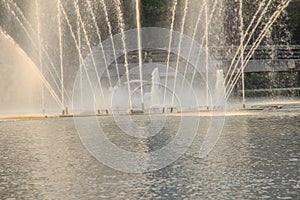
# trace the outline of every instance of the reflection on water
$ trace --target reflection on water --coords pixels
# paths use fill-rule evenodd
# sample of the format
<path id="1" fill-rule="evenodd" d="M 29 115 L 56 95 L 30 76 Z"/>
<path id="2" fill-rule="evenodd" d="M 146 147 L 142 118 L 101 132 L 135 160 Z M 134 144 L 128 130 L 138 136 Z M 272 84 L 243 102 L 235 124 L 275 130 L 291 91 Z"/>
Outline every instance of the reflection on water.
<path id="1" fill-rule="evenodd" d="M 171 165 L 159 171 L 140 174 L 129 174 L 116 171 L 105 166 L 92 157 L 82 145 L 76 132 L 73 120 L 68 118 L 62 119 L 27 120 L 0 122 L 0 199 L 14 198 L 19 199 L 139 199 L 159 198 L 170 199 L 254 199 L 258 198 L 275 199 L 300 199 L 300 117 L 291 115 L 265 116 L 239 116 L 227 117 L 222 136 L 218 144 L 208 157 L 204 159 L 196 158 L 205 132 L 205 123 L 209 122 L 204 117 L 201 121 L 202 127 L 194 143 L 184 156 Z M 116 144 L 127 150 L 138 151 L 150 151 L 160 148 L 169 142 L 175 135 L 168 126 L 176 125 L 177 117 L 169 117 L 166 121 L 166 127 L 164 132 L 152 137 L 151 140 L 141 139 L 134 140 L 131 136 L 124 135 L 120 129 L 114 126 L 112 117 L 102 117 L 98 119 L 105 129 L 109 131 L 108 138 Z M 147 119 L 139 116 L 139 123 L 146 123 Z"/>

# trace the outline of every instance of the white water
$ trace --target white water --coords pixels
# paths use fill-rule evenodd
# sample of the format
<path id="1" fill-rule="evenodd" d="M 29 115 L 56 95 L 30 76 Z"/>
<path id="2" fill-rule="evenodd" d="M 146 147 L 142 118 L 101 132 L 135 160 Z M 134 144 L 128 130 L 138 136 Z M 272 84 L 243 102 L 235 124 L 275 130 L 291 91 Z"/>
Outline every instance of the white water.
<path id="1" fill-rule="evenodd" d="M 121 34 L 122 44 L 124 52 L 124 64 L 126 77 L 128 93 L 129 103 L 129 110 L 132 111 L 132 98 L 131 91 L 130 80 L 129 71 L 127 51 L 126 44 L 126 37 L 124 33 L 124 30 L 125 28 L 123 14 L 121 8 L 121 4 L 120 0 L 115 0 L 116 8 L 117 8 L 118 18 L 118 24 Z"/>
<path id="2" fill-rule="evenodd" d="M 34 40 L 32 36 L 35 32 L 31 25 L 24 15 L 23 13 L 15 2 L 11 1 L 7 2 L 7 0 L 3 0 L 3 2 L 6 2 L 7 7 L 10 12 L 11 12 L 13 16 L 17 21 L 20 25 L 21 27 L 24 31 L 34 47 L 38 50 L 39 48 Z M 42 45 L 41 48 L 42 51 L 44 55 L 45 54 L 51 65 L 51 67 L 55 74 L 55 77 L 54 75 L 50 68 L 46 66 L 46 68 L 50 74 L 52 80 L 60 93 L 61 91 L 61 89 L 59 84 L 57 83 L 56 78 L 60 80 L 61 82 L 60 77 L 58 72 L 54 66 L 53 62 L 48 53 Z M 10 6 L 10 2 L 12 4 L 18 13 L 29 28 L 29 31 L 26 27 L 21 20 L 17 15 L 12 9 Z M 69 94 L 68 96 L 69 100 L 70 100 Z"/>
<path id="3" fill-rule="evenodd" d="M 108 65 L 105 52 L 102 42 L 102 38 L 100 32 L 96 19 L 94 12 L 92 8 L 90 0 L 87 0 L 88 10 L 89 10 L 92 17 L 93 22 L 95 27 L 96 27 L 96 31 L 99 42 L 100 48 L 103 55 L 104 64 L 107 68 Z M 108 71 L 107 74 L 108 72 L 108 77 L 110 77 L 110 75 Z M 110 83 L 111 85 L 111 82 Z"/>
<path id="4" fill-rule="evenodd" d="M 211 23 L 212 19 L 215 13 L 217 4 L 218 2 L 218 0 L 215 0 L 214 5 L 213 3 L 213 7 L 210 13 L 209 20 L 208 19 L 207 28 Z M 196 67 L 193 72 L 193 74 L 191 80 L 191 85 L 193 85 L 195 79 L 196 73 Z M 201 40 L 201 46 L 204 46 L 205 40 L 206 38 L 206 34 L 203 34 L 203 36 Z M 201 58 L 200 53 L 197 59 L 196 66 L 198 66 L 200 62 L 200 56 Z M 207 5 L 208 3 L 206 0 L 204 5 L 203 5 L 205 9 L 207 9 Z M 205 15 L 206 18 L 208 13 L 206 14 Z"/>
<path id="5" fill-rule="evenodd" d="M 139 67 L 140 81 L 141 105 L 141 109 L 144 110 L 144 96 L 143 81 L 142 60 L 142 52 L 141 35 L 141 29 L 140 12 L 140 7 L 139 2 L 141 0 L 136 0 L 136 17 L 137 31 L 138 49 L 138 55 Z"/>
<path id="6" fill-rule="evenodd" d="M 209 53 L 208 44 L 209 31 L 208 30 L 209 26 L 208 21 L 208 7 L 206 3 L 205 10 L 205 58 L 206 78 L 205 82 L 206 82 L 205 88 L 206 86 L 206 103 L 207 111 L 209 108 L 209 95 L 208 86 L 209 88 L 208 83 L 209 79 L 208 70 Z"/>
<path id="7" fill-rule="evenodd" d="M 206 5 L 206 1 L 201 7 L 201 8 L 198 15 L 196 24 L 193 31 L 192 38 L 192 42 L 189 49 L 189 53 L 185 67 L 184 74 L 183 73 L 183 78 L 181 86 L 181 94 L 184 86 L 184 84 L 187 73 L 189 63 L 192 51 L 193 44 L 195 40 L 196 35 L 198 28 L 199 25 L 201 20 L 201 16 L 203 15 L 203 10 L 205 5 Z M 195 73 L 195 70 L 194 71 Z"/>
<path id="8" fill-rule="evenodd" d="M 57 105 L 62 106 L 62 103 L 60 99 L 55 92 L 49 83 L 45 78 L 39 69 L 34 64 L 34 73 L 37 73 L 39 77 L 42 81 L 42 82 L 48 90 L 57 104 Z M 9 41 L 9 43 L 13 45 L 17 51 L 17 53 L 21 55 L 23 57 L 27 59 L 28 58 L 29 58 L 28 56 L 22 49 L 10 36 L 6 34 L 0 29 L 0 36 L 3 36 L 5 40 Z M 30 60 L 29 62 L 31 62 Z"/>
<path id="9" fill-rule="evenodd" d="M 84 90 L 83 85 L 83 69 L 82 65 L 83 65 L 80 58 L 78 58 L 79 66 L 79 81 L 80 95 L 79 104 L 81 108 L 83 105 L 83 88 Z M 81 28 L 79 20 L 77 20 L 77 28 L 78 44 L 80 50 L 81 48 Z"/>
<path id="10" fill-rule="evenodd" d="M 169 72 L 170 58 L 171 51 L 172 39 L 174 26 L 176 10 L 177 6 L 177 0 L 173 0 L 172 15 L 171 20 L 170 33 L 168 49 L 167 62 L 165 81 L 164 88 L 164 92 L 163 105 L 165 108 L 166 104 L 166 100 L 167 88 L 168 80 L 168 76 L 167 76 Z"/>
<path id="11" fill-rule="evenodd" d="M 92 50 L 91 45 L 89 41 L 88 34 L 86 30 L 85 25 L 83 22 L 80 12 L 78 4 L 75 0 L 74 3 L 77 15 L 79 22 L 83 31 L 83 34 L 90 53 L 93 66 L 96 73 L 97 80 L 101 91 L 103 91 L 103 89 L 99 75 L 99 74 L 95 60 L 94 55 Z M 110 88 L 112 88 L 111 78 L 110 75 L 109 70 L 106 70 L 108 76 L 109 84 Z M 80 52 L 79 50 L 80 55 L 81 53 L 81 51 L 79 47 Z"/>
<path id="12" fill-rule="evenodd" d="M 243 64 L 244 64 L 244 31 L 243 11 L 243 1 L 241 0 L 239 0 L 239 20 L 240 26 L 239 24 L 240 40 L 240 54 L 241 60 L 242 76 L 242 102 L 244 108 L 245 106 L 245 83 L 244 68 Z"/>
<path id="13" fill-rule="evenodd" d="M 269 17 L 269 22 L 267 22 L 265 27 L 263 27 L 261 33 L 250 50 L 249 54 L 243 60 L 243 45 L 248 44 L 249 38 L 258 26 L 252 26 L 254 28 L 246 31 L 248 37 L 244 36 L 243 32 L 243 28 L 241 25 L 239 30 L 242 36 L 240 43 L 240 47 L 237 51 L 237 58 L 240 54 L 239 60 L 235 59 L 232 59 L 232 68 L 235 64 L 239 65 L 241 62 L 241 66 L 239 70 L 234 70 L 237 74 L 230 72 L 230 77 L 227 83 L 228 94 L 230 94 L 241 74 L 243 75 L 243 70 L 246 65 L 257 47 L 261 42 L 265 36 L 267 30 L 269 30 L 273 23 L 280 14 L 282 8 L 286 7 L 290 1 L 285 1 L 271 17 Z M 31 26 L 28 27 L 26 23 L 28 23 L 25 17 L 27 14 L 25 11 L 25 16 L 21 13 L 14 13 L 17 9 L 12 5 L 16 4 L 12 1 L 3 0 L 11 3 L 8 3 L 9 10 L 11 10 L 10 6 L 14 9 L 10 12 L 12 12 L 14 19 L 20 23 L 22 30 L 23 28 L 28 36 L 29 34 L 29 39 L 32 40 L 33 45 L 39 50 L 40 66 L 41 72 L 43 72 L 43 67 L 41 63 L 42 56 L 44 47 L 42 46 L 40 41 L 43 39 L 40 33 L 40 28 L 36 28 L 38 29 L 33 31 L 37 32 L 37 40 L 35 34 L 32 34 L 30 28 Z M 62 94 L 61 100 L 64 105 L 66 101 L 64 95 L 68 95 L 64 86 L 64 71 L 68 70 L 63 68 L 70 67 L 65 64 L 66 66 L 62 65 L 64 64 L 63 60 L 66 59 L 62 54 L 62 49 L 61 45 L 67 41 L 62 41 L 62 38 L 65 39 L 65 36 L 62 37 L 62 31 L 65 35 L 65 31 L 59 30 L 60 40 L 60 47 L 59 56 L 61 64 L 60 65 L 60 71 L 61 71 L 59 79 L 61 84 L 59 90 L 55 90 L 58 95 Z M 127 55 L 126 44 L 126 39 L 124 33 L 124 22 L 122 13 L 120 5 L 121 5 L 120 0 L 115 0 L 117 7 L 117 11 L 119 8 L 118 15 L 118 21 L 119 27 L 121 31 L 122 37 L 122 43 L 124 50 L 124 56 L 125 60 L 124 64 L 126 71 L 126 78 L 128 83 L 130 83 Z M 205 43 L 206 52 L 208 57 L 208 36 L 211 36 L 212 36 L 213 27 L 210 29 L 210 21 L 211 17 L 208 19 L 208 15 L 216 17 L 213 15 L 216 5 L 217 0 L 215 0 L 214 3 L 213 9 L 211 9 L 211 4 L 209 4 L 209 11 L 206 7 L 205 24 L 206 32 L 207 33 L 203 34 L 202 43 L 203 45 Z M 82 19 L 80 18 L 79 8 L 75 8 L 76 11 L 79 17 L 79 22 L 80 26 L 78 34 L 82 29 L 82 33 L 87 43 L 89 42 L 89 37 L 93 36 L 85 30 L 88 30 L 87 26 L 89 25 L 88 22 L 83 22 L 84 17 L 86 17 L 84 12 L 82 10 Z M 143 103 L 144 94 L 142 81 L 143 79 L 143 69 L 141 63 L 141 51 L 142 47 L 140 35 L 140 30 L 137 38 L 139 42 L 138 46 L 139 52 L 139 66 L 140 72 L 141 92 L 141 98 Z M 268 6 L 273 1 L 269 0 L 266 6 L 266 0 L 263 0 L 264 6 L 260 3 L 261 9 L 256 12 L 260 15 L 253 17 L 252 25 L 257 21 L 257 25 L 261 24 L 260 19 L 264 18 L 263 17 L 264 11 L 268 10 Z M 136 14 L 137 27 L 139 31 L 141 27 L 140 23 L 140 19 L 139 1 L 136 1 L 136 8 L 137 16 Z M 172 30 L 174 29 L 176 8 L 178 2 L 174 0 L 173 2 L 175 6 L 173 10 L 172 16 L 172 20 L 171 24 Z M 97 34 L 99 34 L 99 41 L 102 46 L 101 39 L 99 27 L 97 27 L 96 17 L 94 16 L 93 20 L 97 28 Z M 81 42 L 77 35 L 76 36 L 77 43 L 76 46 L 79 53 L 82 49 L 80 43 Z M 170 61 L 171 45 L 172 39 L 170 41 L 167 64 L 169 68 Z M 193 39 L 195 38 L 197 29 L 201 20 L 195 21 L 196 25 L 194 30 Z M 68 23 L 72 37 L 77 33 L 72 30 L 71 25 L 74 29 L 74 24 Z M 175 85 L 176 85 L 178 69 L 178 58 L 177 60 L 176 65 Z M 87 15 L 94 15 L 93 11 L 90 3 L 90 9 L 87 13 Z M 131 99 L 131 91 L 130 84 L 128 84 L 128 95 Z M 168 78 L 166 75 L 165 82 L 165 89 L 167 88 Z M 73 16 L 68 9 L 68 16 L 71 20 Z M 79 59 L 81 63 L 84 56 L 80 54 Z M 186 9 L 185 9 L 184 17 L 179 19 L 185 21 Z M 44 69 L 50 71 L 48 65 L 46 64 Z M 109 23 L 108 14 L 106 16 L 106 22 Z M 174 101 L 174 92 L 172 96 L 172 106 Z M 88 44 L 89 49 L 88 49 L 91 53 L 91 44 Z M 188 65 L 186 67 L 183 80 L 185 78 L 186 72 Z M 208 34 L 208 27 L 211 31 L 210 35 Z M 164 100 L 164 106 L 165 104 L 165 93 L 163 94 Z M 208 66 L 208 62 L 206 59 L 206 69 Z M 242 15 L 240 12 L 239 15 L 242 21 Z M 179 43 L 179 48 L 181 48 L 181 40 Z M 209 1 L 204 1 L 205 4 L 208 4 Z M 173 93 L 177 87 L 174 86 Z M 82 68 L 80 67 L 81 71 L 87 67 Z M 195 75 L 193 76 L 192 81 L 193 83 Z M 61 21 L 61 16 L 59 16 L 59 21 Z M 132 108 L 132 103 L 130 103 L 130 108 Z M 191 48 L 189 53 L 190 55 L 192 50 Z M 91 3 L 90 0 L 85 1 Z M 104 50 L 102 45 L 103 53 L 104 55 Z M 95 62 L 93 62 L 94 68 L 95 66 Z M 173 34 L 170 34 L 171 39 Z M 183 35 L 183 28 L 181 32 Z M 170 69 L 165 70 L 168 72 Z M 200 18 L 200 12 L 198 18 Z M 25 20 L 26 24 L 23 24 Z M 90 37 L 90 41 L 92 41 L 92 39 Z M 55 81 L 54 77 L 53 79 L 54 83 Z M 65 105 L 61 106 L 65 108 Z M 36 5 L 38 1 L 36 0 Z M 242 10 L 240 7 L 240 11 Z M 39 23 L 37 26 L 39 27 Z M 58 25 L 61 27 L 62 25 Z M 103 57 L 105 58 L 105 54 Z M 187 2 L 187 0 L 184 1 Z M 112 34 L 109 35 L 112 36 Z M 208 69 L 205 70 L 208 71 Z M 208 77 L 205 78 L 208 79 Z M 38 13 L 38 8 L 37 11 Z M 41 21 L 42 23 L 42 18 Z M 119 83 L 120 85 L 120 80 Z M 103 91 L 102 94 L 103 96 Z"/>
<path id="14" fill-rule="evenodd" d="M 109 19 L 107 8 L 106 4 L 104 0 L 101 0 L 100 2 L 104 10 L 105 18 L 108 28 L 110 37 L 112 43 L 112 47 L 114 56 L 115 64 L 116 68 L 117 78 L 119 85 L 119 87 L 121 87 L 120 76 L 118 65 L 116 53 L 114 41 L 113 36 L 111 23 Z M 111 81 L 110 83 L 110 87 L 112 88 Z M 107 70 L 108 72 L 108 69 Z"/>
<path id="15" fill-rule="evenodd" d="M 80 49 L 74 32 L 71 25 L 68 17 L 64 8 L 62 4 L 60 4 L 60 9 L 62 12 L 66 21 L 73 39 L 76 46 L 76 48 L 78 52 L 79 57 L 84 67 L 83 67 L 91 90 L 94 91 L 94 87 L 89 76 L 89 74 L 87 70 L 87 67 L 84 61 L 83 54 L 82 56 L 81 51 Z M 104 93 L 103 88 L 100 80 L 100 84 L 99 87 L 101 91 L 102 99 L 103 97 L 104 106 L 107 107 L 106 100 Z M 93 99 L 95 104 L 97 108 L 100 108 L 100 106 L 94 94 Z"/>
<path id="16" fill-rule="evenodd" d="M 61 97 L 62 107 L 63 113 L 65 108 L 64 91 L 64 75 L 63 58 L 63 52 L 62 45 L 63 43 L 62 38 L 62 33 L 61 16 L 60 6 L 61 4 L 61 0 L 58 0 L 57 3 L 57 20 L 58 24 L 59 42 L 59 51 L 60 65 L 61 83 Z"/>
<path id="17" fill-rule="evenodd" d="M 151 107 L 163 106 L 162 105 L 162 90 L 161 85 L 160 76 L 158 68 L 155 68 L 152 73 L 152 77 L 151 94 Z"/>
<path id="18" fill-rule="evenodd" d="M 181 25 L 181 32 L 179 41 L 179 45 L 177 55 L 176 66 L 175 70 L 174 83 L 172 93 L 171 107 L 174 107 L 174 102 L 176 90 L 176 85 L 177 81 L 178 71 L 179 66 L 180 56 L 182 41 L 184 30 L 184 29 L 186 18 L 188 7 L 188 0 L 185 0 L 184 12 Z"/>
<path id="19" fill-rule="evenodd" d="M 216 74 L 216 80 L 214 96 L 214 106 L 217 108 L 221 108 L 219 107 L 223 106 L 225 97 L 224 76 L 223 69 L 217 69 Z"/>
<path id="20" fill-rule="evenodd" d="M 8 9 L 12 14 L 15 19 L 17 20 L 21 27 L 24 31 L 36 49 L 38 49 L 37 45 L 36 44 L 31 35 L 31 33 L 29 33 L 29 31 L 22 22 L 21 20 L 11 8 L 9 3 L 7 1 L 7 5 L 6 3 Z M 17 11 L 19 11 L 21 12 L 19 12 L 22 17 L 26 17 L 23 14 L 18 7 L 16 7 Z M 58 89 L 60 90 L 60 86 L 59 85 L 55 80 L 55 78 L 53 78 Z M 29 22 L 25 19 L 27 18 L 23 18 L 26 23 L 27 23 L 30 28 L 31 26 Z M 56 70 L 53 66 L 52 64 L 52 66 L 55 70 L 56 75 L 60 78 L 57 71 Z M 49 74 L 53 76 L 53 74 L 51 73 Z M 6 0 L 4 0 L 2 1 L 6 2 Z M 15 6 L 16 6 L 18 5 L 12 4 Z M 31 27 L 32 33 L 33 31 L 33 30 Z"/>
<path id="21" fill-rule="evenodd" d="M 41 74 L 43 74 L 43 67 L 44 69 L 42 62 L 42 54 L 41 50 L 42 46 L 41 41 L 41 34 L 40 17 L 39 12 L 40 8 L 39 5 L 38 0 L 35 0 L 35 4 L 36 8 L 35 7 L 36 14 L 37 28 L 37 36 L 39 51 L 38 49 L 39 63 Z M 42 83 L 41 88 L 41 104 L 42 114 L 45 114 L 45 97 L 44 86 Z"/>

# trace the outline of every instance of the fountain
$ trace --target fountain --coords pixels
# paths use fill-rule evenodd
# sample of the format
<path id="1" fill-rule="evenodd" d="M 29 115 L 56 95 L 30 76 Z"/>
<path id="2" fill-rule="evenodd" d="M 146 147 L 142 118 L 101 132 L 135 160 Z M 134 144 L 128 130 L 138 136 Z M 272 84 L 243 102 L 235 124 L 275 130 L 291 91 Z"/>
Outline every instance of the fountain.
<path id="1" fill-rule="evenodd" d="M 225 92 L 224 85 L 224 74 L 223 69 L 217 69 L 216 76 L 215 92 L 214 95 L 214 105 L 216 109 L 220 109 L 220 107 L 221 105 L 222 107 L 222 100 L 225 99 L 225 95 L 224 90 Z M 223 108 L 221 108 L 221 109 L 225 109 Z"/>
<path id="2" fill-rule="evenodd" d="M 71 79 L 73 86 L 73 108 L 72 112 L 76 115 L 102 115 L 111 114 L 120 129 L 130 136 L 146 138 L 155 135 L 160 129 L 150 124 L 146 126 L 137 124 L 129 114 L 150 114 L 151 122 L 163 126 L 166 116 L 202 115 L 204 111 L 211 118 L 207 132 L 199 152 L 201 158 L 205 157 L 215 146 L 220 136 L 224 122 L 226 102 L 242 80 L 242 106 L 245 107 L 245 70 L 253 55 L 266 36 L 267 32 L 283 10 L 289 4 L 289 0 L 272 3 L 272 1 L 262 0 L 253 16 L 250 20 L 244 20 L 243 1 L 232 3 L 219 0 L 211 1 L 205 0 L 197 3 L 186 0 L 182 2 L 174 0 L 170 4 L 171 12 L 169 29 L 157 28 L 142 28 L 141 22 L 140 1 L 136 0 L 132 6 L 135 15 L 136 29 L 128 30 L 122 7 L 123 2 L 117 0 L 113 1 L 111 11 L 105 1 L 100 1 L 99 5 L 104 11 L 102 17 L 96 6 L 99 2 L 88 0 L 86 5 L 88 12 L 84 12 L 85 5 L 79 4 L 79 1 L 73 1 L 75 12 L 67 8 L 73 3 L 59 2 L 57 10 L 63 23 L 59 25 L 59 38 L 63 37 L 65 40 L 59 39 L 60 62 L 67 62 L 66 58 L 60 54 L 64 52 L 62 43 L 69 41 L 75 50 L 73 54 L 80 69 L 75 79 Z M 95 145 L 94 141 L 104 141 L 105 134 L 99 135 L 82 128 L 88 123 L 97 123 L 97 119 L 93 118 L 88 122 L 84 119 L 76 118 L 75 122 L 84 145 L 88 148 L 95 157 L 107 165 L 117 169 L 129 172 L 143 172 L 149 170 L 147 164 L 136 163 L 129 158 L 136 157 L 142 160 L 147 160 L 147 154 L 138 153 L 130 156 L 124 155 L 126 162 L 120 167 L 115 165 L 109 151 L 123 155 L 122 150 L 115 147 L 109 143 Z M 178 130 L 180 139 L 175 141 L 185 146 L 189 146 L 195 133 L 193 130 L 186 139 L 180 138 L 187 134 L 185 130 L 199 123 L 199 118 L 193 119 L 183 117 L 182 128 Z M 65 88 L 65 63 L 61 63 L 64 69 L 60 69 L 61 97 L 63 103 L 64 93 L 69 94 Z M 180 151 L 174 156 L 166 158 L 167 162 L 161 162 L 158 168 L 163 167 L 181 155 L 184 151 Z M 151 51 L 151 62 L 147 63 L 148 57 L 142 58 L 143 53 L 148 55 Z M 99 21 L 104 23 L 109 29 L 104 31 Z M 151 156 L 157 158 L 160 153 L 155 151 Z M 112 21 L 114 14 L 117 21 L 117 25 Z M 157 166 L 151 166 L 150 170 L 156 170 Z M 166 149 L 172 149 L 173 142 Z M 163 115 L 151 115 L 156 114 L 163 112 Z M 113 35 L 115 28 L 118 32 Z M 99 132 L 103 133 L 101 127 Z"/>
<path id="3" fill-rule="evenodd" d="M 5 116 L 12 115 L 17 116 L 26 115 L 43 115 L 43 109 L 46 102 L 48 106 L 48 112 L 57 112 L 58 110 L 53 108 L 61 105 L 60 99 L 50 85 L 36 66 L 21 48 L 14 42 L 12 38 L 0 30 L 0 40 L 1 46 L 6 50 L 0 55 L 1 75 L 6 78 L 1 79 L 1 91 L 5 91 L 1 97 L 1 109 L 0 116 Z M 43 99 L 44 93 L 42 86 L 43 85 L 47 90 L 46 95 L 54 97 L 50 99 Z"/>
<path id="4" fill-rule="evenodd" d="M 63 199 L 92 197 L 115 199 L 166 198 L 219 199 L 224 197 L 242 199 L 252 197 L 289 199 L 298 194 L 299 182 L 297 178 L 299 154 L 295 153 L 299 148 L 299 94 L 300 86 L 299 59 L 290 43 L 290 36 L 284 24 L 285 9 L 292 0 L 228 0 L 168 1 L 74 0 L 66 1 L 60 0 L 48 1 L 0 0 L 0 116 L 1 128 L 0 164 L 4 167 L 0 176 L 0 188 L 4 190 L 4 198 L 59 198 Z M 271 92 L 292 92 L 297 101 L 290 105 L 283 103 L 283 97 L 279 96 L 280 105 L 254 105 L 257 96 Z M 158 4 L 150 8 L 144 5 L 150 2 Z M 51 119 L 27 120 L 34 117 Z M 144 18 L 153 16 L 153 22 Z M 278 31 L 287 37 L 278 37 Z M 162 15 L 153 14 L 157 9 Z M 24 191 L 29 193 L 19 197 Z M 220 183 L 228 184 L 220 187 Z"/>
<path id="5" fill-rule="evenodd" d="M 58 0 L 53 3 L 43 3 L 36 1 L 26 6 L 17 0 L 5 0 L 0 4 L 3 18 L 0 24 L 2 28 L 2 34 L 7 35 L 22 49 L 39 69 L 44 79 L 49 85 L 43 85 L 39 95 L 41 103 L 41 113 L 45 114 L 49 109 L 45 99 L 52 98 L 61 108 L 63 115 L 70 109 L 72 102 L 71 98 L 76 75 L 79 70 L 81 82 L 80 86 L 82 95 L 85 87 L 89 87 L 93 92 L 98 91 L 96 95 L 92 96 L 95 114 L 99 110 L 112 110 L 110 101 L 114 88 L 127 89 L 128 104 L 126 113 L 131 112 L 135 109 L 145 110 L 144 97 L 146 93 L 151 94 L 151 101 L 161 103 L 166 110 L 167 106 L 172 109 L 179 105 L 178 100 L 184 101 L 184 92 L 186 88 L 190 87 L 189 91 L 198 90 L 197 94 L 200 105 L 196 104 L 189 106 L 196 111 L 204 107 L 208 110 L 218 107 L 218 98 L 220 90 L 218 85 L 222 82 L 225 86 L 225 99 L 229 100 L 233 93 L 237 93 L 241 81 L 242 104 L 245 109 L 245 70 L 256 52 L 260 45 L 264 43 L 266 35 L 279 16 L 289 4 L 290 0 L 273 1 L 267 0 L 261 0 L 252 16 L 248 20 L 244 12 L 248 12 L 246 3 L 241 0 L 232 4 L 221 0 L 194 2 L 186 0 L 182 2 L 174 0 L 168 4 L 171 10 L 170 18 L 169 33 L 164 39 L 167 43 L 164 47 L 146 44 L 147 43 L 158 43 L 159 37 L 155 38 L 142 30 L 140 0 L 130 7 L 134 8 L 137 32 L 135 40 L 131 38 L 135 36 L 127 33 L 124 12 L 122 7 L 124 2 L 117 0 L 109 2 L 88 0 L 81 2 L 76 0 L 68 2 Z M 148 48 L 152 48 L 154 53 L 159 52 L 160 56 L 153 57 L 154 62 L 163 64 L 160 70 L 162 78 L 160 90 L 162 90 L 162 102 L 154 99 L 159 95 L 149 91 L 149 86 L 145 86 L 143 79 L 152 73 L 145 69 L 142 55 Z M 130 72 L 135 66 L 134 58 L 136 56 L 139 70 L 138 77 Z M 137 108 L 133 101 L 136 95 L 140 95 L 140 108 Z M 140 85 L 129 84 L 132 79 L 140 80 Z M 222 20 L 232 18 L 228 27 Z M 8 22 L 8 18 L 16 22 L 15 28 Z M 50 23 L 48 19 L 56 17 L 55 23 Z M 54 31 L 55 35 L 47 32 L 48 27 Z M 185 35 L 190 37 L 192 41 L 184 40 Z M 174 35 L 177 29 L 180 33 L 179 37 Z M 225 30 L 233 34 L 223 34 Z M 157 77 L 156 70 L 153 73 L 153 77 Z M 221 70 L 224 74 L 224 78 L 220 75 Z M 222 70 L 217 68 L 217 64 L 221 66 Z M 45 12 L 48 7 L 51 12 Z M 16 26 L 20 31 L 14 31 Z M 81 95 L 81 102 L 85 97 Z M 151 34 L 156 35 L 155 31 Z M 195 64 L 192 63 L 195 58 Z"/>
<path id="6" fill-rule="evenodd" d="M 159 70 L 158 68 L 155 68 L 152 73 L 152 77 L 151 94 L 151 107 L 161 107 L 162 105 L 162 95 L 161 84 Z"/>

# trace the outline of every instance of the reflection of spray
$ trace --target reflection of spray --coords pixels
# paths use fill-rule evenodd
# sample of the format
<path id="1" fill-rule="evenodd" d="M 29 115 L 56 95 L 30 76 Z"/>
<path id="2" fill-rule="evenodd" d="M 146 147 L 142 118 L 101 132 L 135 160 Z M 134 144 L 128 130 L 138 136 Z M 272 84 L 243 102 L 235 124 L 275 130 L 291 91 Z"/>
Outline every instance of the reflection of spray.
<path id="1" fill-rule="evenodd" d="M 160 105 L 162 104 L 162 94 L 160 84 L 160 77 L 158 68 L 155 68 L 152 73 L 152 78 L 151 95 L 151 106 Z"/>
<path id="2" fill-rule="evenodd" d="M 216 107 L 221 107 L 225 97 L 225 93 L 224 90 L 225 92 L 224 83 L 224 78 L 223 69 L 217 69 L 216 74 L 216 81 L 215 88 L 214 105 Z"/>

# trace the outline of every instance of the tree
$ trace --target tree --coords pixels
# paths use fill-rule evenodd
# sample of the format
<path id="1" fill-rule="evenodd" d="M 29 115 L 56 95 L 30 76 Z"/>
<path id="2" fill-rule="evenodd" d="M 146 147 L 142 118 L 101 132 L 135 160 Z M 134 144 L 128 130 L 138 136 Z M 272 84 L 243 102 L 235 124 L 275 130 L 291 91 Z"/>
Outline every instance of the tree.
<path id="1" fill-rule="evenodd" d="M 300 44 L 300 0 L 293 0 L 290 4 L 287 9 L 289 19 L 288 20 L 287 27 L 288 25 L 288 30 L 291 31 L 292 35 L 292 39 L 298 44 Z"/>
<path id="2" fill-rule="evenodd" d="M 165 0 L 141 0 L 141 18 L 142 22 L 141 23 L 143 27 L 160 27 L 169 28 L 170 24 L 168 19 L 170 18 L 170 10 L 172 2 L 173 1 Z"/>

